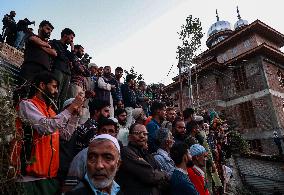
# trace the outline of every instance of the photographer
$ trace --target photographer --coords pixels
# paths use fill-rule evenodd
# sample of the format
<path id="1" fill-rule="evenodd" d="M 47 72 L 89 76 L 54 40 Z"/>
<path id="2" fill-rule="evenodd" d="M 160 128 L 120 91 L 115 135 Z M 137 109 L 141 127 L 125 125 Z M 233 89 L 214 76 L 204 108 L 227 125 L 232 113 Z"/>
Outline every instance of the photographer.
<path id="1" fill-rule="evenodd" d="M 16 40 L 14 46 L 18 49 L 22 49 L 24 46 L 25 39 L 26 35 L 28 32 L 28 26 L 32 24 L 36 25 L 35 24 L 35 21 L 30 22 L 26 17 L 24 20 L 19 20 L 18 24 L 17 22 L 17 27 Z"/>
<path id="2" fill-rule="evenodd" d="M 81 59 L 81 63 L 87 67 L 88 67 L 89 63 L 90 65 L 90 59 L 91 61 L 92 57 L 90 57 L 88 53 L 85 53 L 83 57 Z"/>
<path id="3" fill-rule="evenodd" d="M 11 11 L 10 14 L 6 14 L 2 20 L 3 24 L 2 34 L 4 42 L 6 38 L 6 43 L 12 46 L 13 46 L 16 38 L 16 25 L 17 27 L 14 17 L 16 16 L 16 12 L 15 11 Z"/>

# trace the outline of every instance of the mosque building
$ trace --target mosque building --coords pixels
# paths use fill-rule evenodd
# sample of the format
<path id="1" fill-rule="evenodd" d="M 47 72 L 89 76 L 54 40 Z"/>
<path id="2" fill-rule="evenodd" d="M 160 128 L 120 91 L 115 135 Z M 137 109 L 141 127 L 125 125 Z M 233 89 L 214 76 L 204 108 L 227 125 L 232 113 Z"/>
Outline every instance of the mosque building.
<path id="1" fill-rule="evenodd" d="M 242 19 L 237 8 L 238 19 L 232 28 L 230 23 L 219 19 L 217 12 L 217 21 L 208 29 L 208 37 L 206 43 L 208 49 L 197 56 L 195 60 L 196 64 L 191 70 L 191 83 L 192 95 L 189 96 L 188 73 L 183 73 L 183 94 L 183 108 L 191 106 L 199 110 L 214 110 L 225 115 L 227 119 L 234 122 L 238 131 L 248 140 L 253 150 L 264 153 L 271 154 L 279 152 L 273 141 L 273 132 L 276 131 L 279 136 L 284 135 L 284 109 L 283 105 L 284 91 L 284 54 L 280 49 L 284 44 L 284 35 L 261 21 L 257 20 L 249 24 L 247 20 Z M 172 83 L 164 88 L 175 100 L 175 105 L 179 111 L 180 86 L 179 77 L 174 77 Z"/>

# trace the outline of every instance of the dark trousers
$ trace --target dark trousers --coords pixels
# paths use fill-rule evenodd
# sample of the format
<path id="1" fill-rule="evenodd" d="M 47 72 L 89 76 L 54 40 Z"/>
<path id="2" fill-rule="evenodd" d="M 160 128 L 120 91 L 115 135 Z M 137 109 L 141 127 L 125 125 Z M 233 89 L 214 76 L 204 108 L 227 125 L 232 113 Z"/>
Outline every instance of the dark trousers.
<path id="1" fill-rule="evenodd" d="M 72 76 L 68 74 L 63 72 L 60 70 L 55 69 L 53 72 L 54 76 L 58 79 L 59 83 L 58 92 L 58 98 L 57 102 L 58 110 L 61 111 L 63 104 L 67 97 L 67 94 L 69 87 L 71 77 Z"/>
<path id="2" fill-rule="evenodd" d="M 19 183 L 19 185 L 22 185 L 23 193 L 21 194 L 28 195 L 53 195 L 60 194 L 59 191 L 59 182 L 55 179 L 41 179 L 43 180 L 38 180 L 34 181 L 26 182 Z"/>

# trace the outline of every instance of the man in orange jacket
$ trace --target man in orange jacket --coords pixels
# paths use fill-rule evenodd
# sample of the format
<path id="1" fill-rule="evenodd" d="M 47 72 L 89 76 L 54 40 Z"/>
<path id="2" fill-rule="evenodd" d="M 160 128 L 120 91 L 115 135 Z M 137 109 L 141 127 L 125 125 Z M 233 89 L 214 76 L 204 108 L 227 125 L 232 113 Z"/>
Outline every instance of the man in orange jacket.
<path id="1" fill-rule="evenodd" d="M 55 77 L 48 72 L 38 74 L 34 79 L 31 99 L 22 100 L 19 104 L 19 108 L 18 113 L 19 117 L 17 121 L 17 130 L 23 137 L 23 144 L 18 143 L 17 147 L 21 149 L 21 155 L 18 154 L 17 163 L 21 165 L 21 174 L 25 176 L 18 182 L 21 182 L 24 189 L 24 194 L 30 194 L 28 195 L 38 194 L 42 195 L 49 194 L 54 194 L 58 192 L 59 184 L 55 178 L 59 167 L 59 134 L 58 130 L 67 125 L 69 118 L 70 120 L 71 115 L 78 114 L 84 101 L 84 97 L 83 94 L 79 94 L 68 108 L 57 115 L 53 109 L 54 105 L 53 100 L 56 96 L 58 92 L 58 86 L 59 84 Z"/>

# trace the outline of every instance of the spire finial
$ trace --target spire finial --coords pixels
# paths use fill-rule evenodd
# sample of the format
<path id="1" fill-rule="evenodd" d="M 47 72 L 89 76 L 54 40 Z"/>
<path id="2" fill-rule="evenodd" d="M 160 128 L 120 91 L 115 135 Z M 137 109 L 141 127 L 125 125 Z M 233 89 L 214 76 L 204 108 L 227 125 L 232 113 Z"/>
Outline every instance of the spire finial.
<path id="1" fill-rule="evenodd" d="M 216 15 L 217 21 L 219 21 L 218 10 L 216 8 Z"/>
<path id="2" fill-rule="evenodd" d="M 237 14 L 238 19 L 241 19 L 241 16 L 240 15 L 238 5 L 237 8 L 237 12 L 238 16 Z"/>

